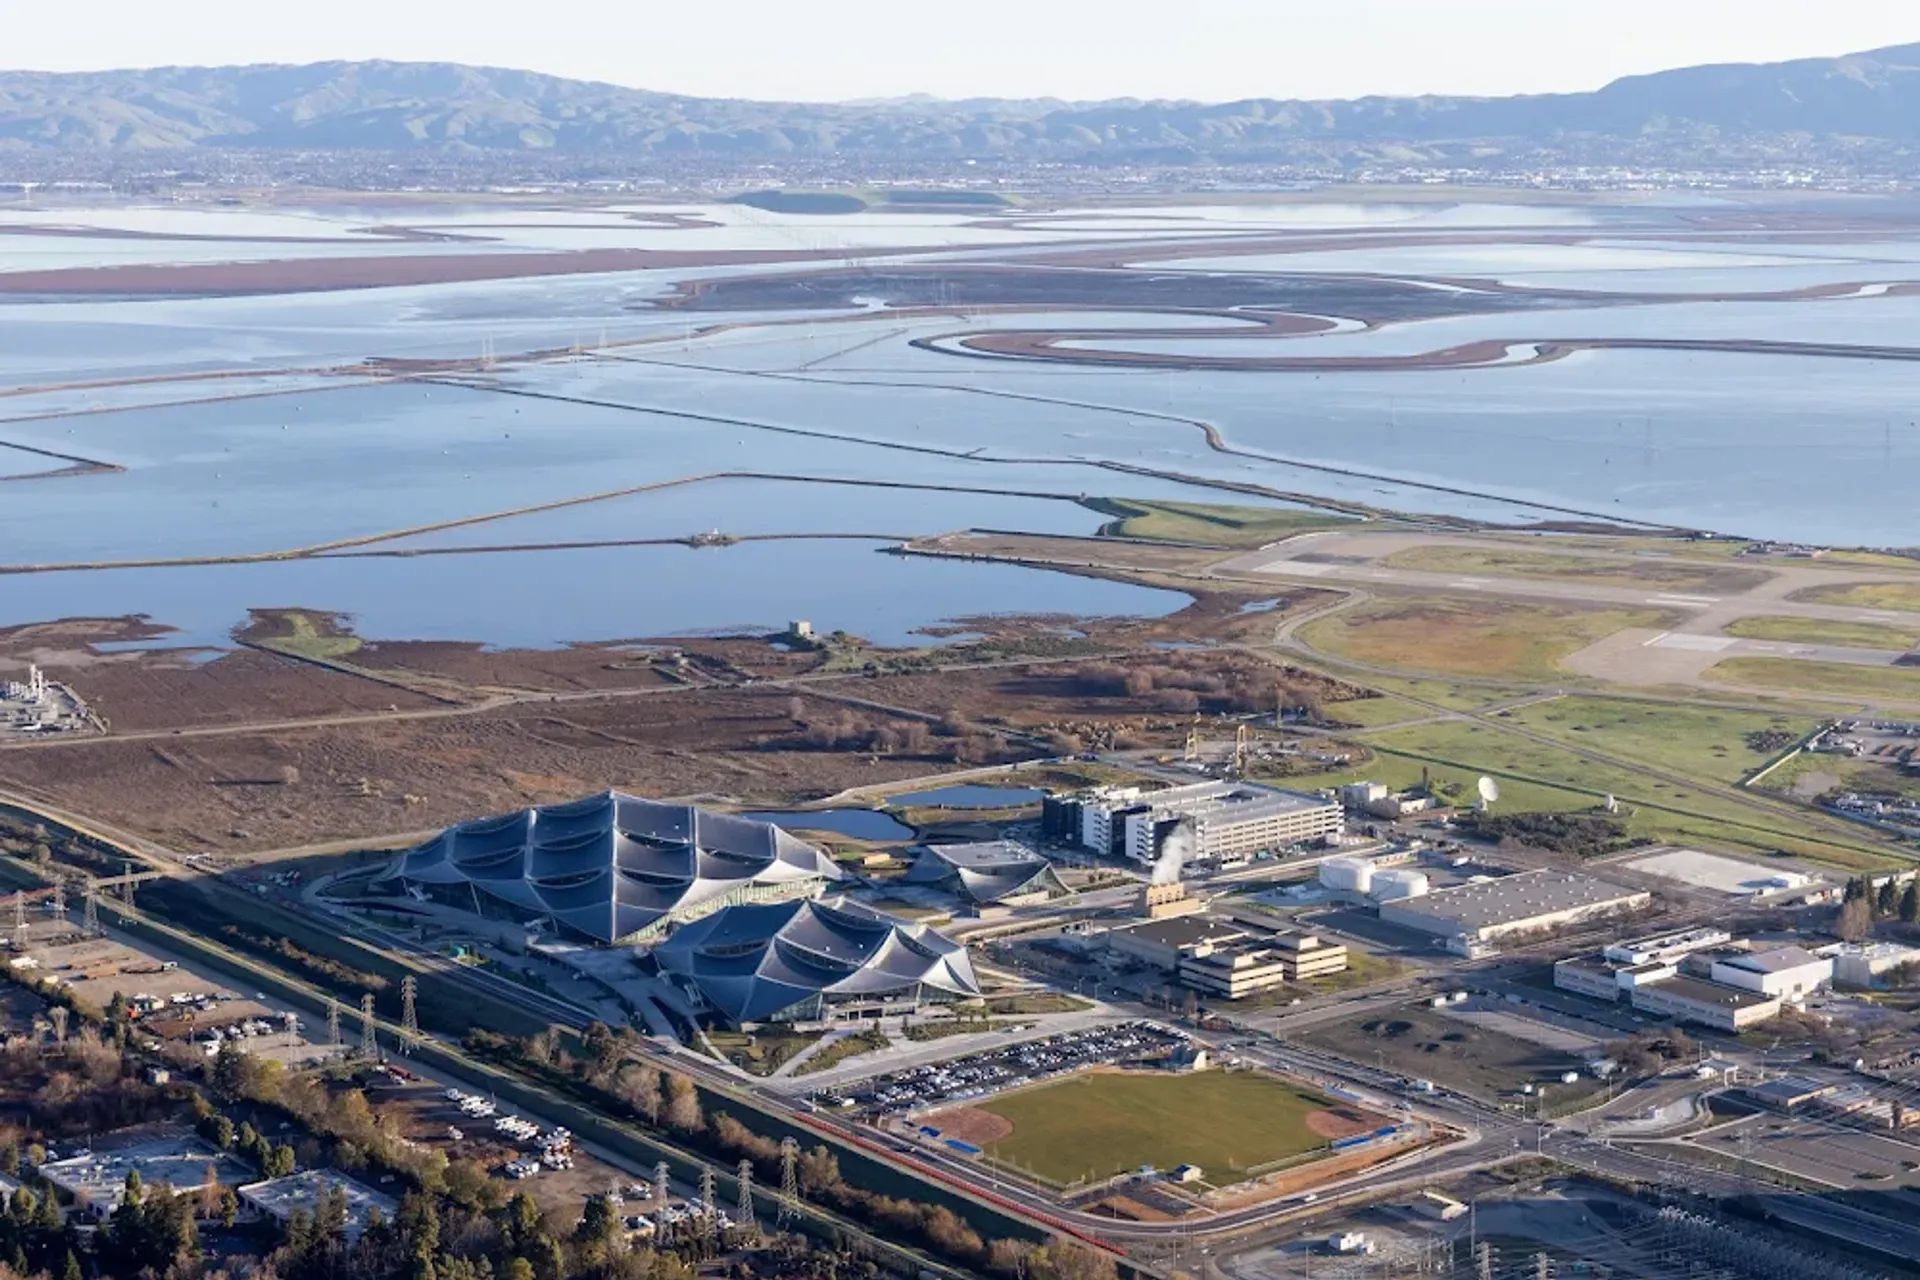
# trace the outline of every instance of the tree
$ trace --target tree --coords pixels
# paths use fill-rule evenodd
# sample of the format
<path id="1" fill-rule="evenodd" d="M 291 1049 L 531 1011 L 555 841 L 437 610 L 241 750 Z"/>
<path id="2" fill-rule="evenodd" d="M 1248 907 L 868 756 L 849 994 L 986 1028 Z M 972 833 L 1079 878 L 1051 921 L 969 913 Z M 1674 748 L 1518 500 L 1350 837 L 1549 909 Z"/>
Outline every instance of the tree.
<path id="1" fill-rule="evenodd" d="M 1892 876 L 1888 876 L 1880 885 L 1875 899 L 1875 914 L 1880 917 L 1892 917 L 1898 909 L 1899 888 Z"/>
<path id="2" fill-rule="evenodd" d="M 1899 903 L 1898 914 L 1900 920 L 1907 924 L 1920 923 L 1920 877 L 1909 881 Z"/>
<path id="3" fill-rule="evenodd" d="M 665 1123 L 671 1129 L 682 1132 L 696 1132 L 704 1127 L 704 1117 L 696 1088 L 689 1079 L 676 1073 L 666 1073 L 665 1078 L 666 1090 Z"/>
<path id="4" fill-rule="evenodd" d="M 1846 900 L 1842 905 L 1835 931 L 1846 941 L 1857 942 L 1864 940 L 1871 934 L 1873 925 L 1873 910 L 1869 898 L 1862 896 Z"/>

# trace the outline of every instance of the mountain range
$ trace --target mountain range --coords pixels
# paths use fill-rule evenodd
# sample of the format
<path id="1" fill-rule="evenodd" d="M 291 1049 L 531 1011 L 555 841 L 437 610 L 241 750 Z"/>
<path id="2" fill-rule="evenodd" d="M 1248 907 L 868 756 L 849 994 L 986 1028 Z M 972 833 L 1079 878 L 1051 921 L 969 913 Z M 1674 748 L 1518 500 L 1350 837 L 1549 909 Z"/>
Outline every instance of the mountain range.
<path id="1" fill-rule="evenodd" d="M 1778 145 L 1799 152 L 1821 139 L 1905 154 L 1920 138 L 1920 43 L 1845 56 L 1770 64 L 1701 66 L 1625 78 L 1592 92 L 1510 97 L 1419 96 L 1310 101 L 1275 97 L 1228 102 L 901 99 L 825 104 L 686 97 L 498 68 L 376 61 L 68 73 L 0 72 L 0 149 L 126 151 L 198 148 L 300 151 L 451 151 L 574 153 L 623 156 L 997 158 L 1037 160 L 1232 159 L 1289 156 L 1517 154 L 1533 149 L 1628 150 L 1664 140 L 1713 149 Z"/>

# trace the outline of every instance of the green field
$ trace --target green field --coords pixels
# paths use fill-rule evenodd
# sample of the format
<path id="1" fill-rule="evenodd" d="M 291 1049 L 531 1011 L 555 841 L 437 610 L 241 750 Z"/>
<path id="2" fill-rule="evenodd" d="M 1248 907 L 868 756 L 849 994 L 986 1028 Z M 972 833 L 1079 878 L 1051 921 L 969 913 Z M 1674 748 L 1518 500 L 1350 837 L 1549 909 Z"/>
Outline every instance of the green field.
<path id="1" fill-rule="evenodd" d="M 1328 719 L 1364 728 L 1376 728 L 1430 717 L 1434 714 L 1425 708 L 1391 696 L 1376 697 L 1323 704 L 1322 711 Z"/>
<path id="2" fill-rule="evenodd" d="M 1313 509 L 1200 504 L 1154 500 L 1100 498 L 1083 500 L 1083 504 L 1098 512 L 1118 518 L 1102 528 L 1106 535 L 1158 541 L 1191 542 L 1233 547 L 1259 547 L 1304 532 L 1362 523 L 1355 518 Z"/>
<path id="3" fill-rule="evenodd" d="M 1591 696 L 1569 696 L 1513 709 L 1499 716 L 1532 731 L 1625 759 L 1720 782 L 1738 782 L 1786 749 L 1784 739 L 1800 740 L 1818 727 L 1816 718 Z"/>
<path id="4" fill-rule="evenodd" d="M 1920 582 L 1874 582 L 1870 583 L 1836 584 L 1808 588 L 1795 592 L 1790 598 L 1798 601 L 1855 607 L 1920 613 Z"/>
<path id="5" fill-rule="evenodd" d="M 1654 558 L 1624 559 L 1563 555 L 1530 550 L 1444 544 L 1411 547 L 1387 557 L 1384 563 L 1390 567 L 1435 572 L 1479 574 L 1581 583 L 1585 585 L 1636 588 L 1708 590 L 1726 594 L 1742 593 L 1766 581 L 1769 575 L 1757 570 Z"/>
<path id="6" fill-rule="evenodd" d="M 1704 673 L 1708 679 L 1736 685 L 1781 689 L 1845 700 L 1890 700 L 1920 704 L 1920 667 L 1869 666 L 1788 658 L 1738 657 L 1721 661 Z"/>
<path id="7" fill-rule="evenodd" d="M 1755 616 L 1737 619 L 1723 627 L 1725 634 L 1743 638 L 1813 645 L 1824 644 L 1874 649 L 1905 650 L 1920 644 L 1920 629 L 1862 622 L 1835 621 L 1786 616 Z"/>
<path id="8" fill-rule="evenodd" d="M 1632 627 L 1660 629 L 1671 624 L 1669 616 L 1656 610 L 1621 610 L 1475 599 L 1426 598 L 1407 600 L 1377 600 L 1312 621 L 1299 631 L 1301 640 L 1330 656 L 1397 670 L 1475 677 L 1557 680 L 1567 675 L 1558 665 L 1563 658 L 1615 632 Z"/>
<path id="9" fill-rule="evenodd" d="M 1327 1146 L 1305 1123 L 1311 1113 L 1334 1106 L 1332 1099 L 1271 1077 L 1251 1072 L 1212 1071 L 1194 1074 L 1096 1072 L 1077 1075 L 980 1103 L 978 1108 L 1011 1122 L 1014 1132 L 986 1148 L 991 1157 L 1059 1186 L 1152 1165 L 1165 1170 L 1186 1162 L 1201 1166 L 1209 1183 L 1230 1184 L 1247 1170 Z"/>

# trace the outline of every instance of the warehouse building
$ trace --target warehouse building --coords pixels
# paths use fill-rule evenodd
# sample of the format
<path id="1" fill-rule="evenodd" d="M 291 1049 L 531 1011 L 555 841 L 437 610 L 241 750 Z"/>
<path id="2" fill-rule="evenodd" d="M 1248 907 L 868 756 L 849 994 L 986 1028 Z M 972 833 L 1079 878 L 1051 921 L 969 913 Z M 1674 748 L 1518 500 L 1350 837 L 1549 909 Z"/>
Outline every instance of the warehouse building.
<path id="1" fill-rule="evenodd" d="M 1629 995 L 1634 1009 L 1730 1032 L 1735 1032 L 1777 1016 L 1782 1008 L 1780 998 L 1686 976 L 1676 976 L 1659 982 L 1636 986 Z"/>
<path id="2" fill-rule="evenodd" d="M 1818 954 L 1832 960 L 1834 967 L 1835 984 L 1857 989 L 1869 989 L 1878 985 L 1896 970 L 1908 965 L 1920 965 L 1920 949 L 1883 941 L 1871 941 L 1860 943 L 1842 943 L 1820 948 Z"/>
<path id="3" fill-rule="evenodd" d="M 1171 839 L 1185 840 L 1184 860 L 1210 861 L 1268 851 L 1340 835 L 1344 830 L 1344 813 L 1339 803 L 1316 796 L 1238 782 L 1210 781 L 1156 790 L 1133 787 L 1104 788 L 1054 803 L 1043 812 L 1043 822 L 1050 831 L 1066 833 L 1085 848 L 1147 864 L 1157 861 Z"/>
<path id="4" fill-rule="evenodd" d="M 108 1137 L 89 1153 L 38 1165 L 38 1173 L 72 1203 L 73 1212 L 104 1220 L 124 1201 L 128 1174 L 137 1172 L 146 1187 L 165 1185 L 181 1190 L 201 1188 L 210 1180 L 221 1186 L 235 1186 L 253 1175 L 253 1170 L 194 1136 L 178 1131 L 127 1130 L 124 1135 Z"/>
<path id="5" fill-rule="evenodd" d="M 1177 972 L 1183 953 L 1200 947 L 1223 948 L 1245 941 L 1249 936 L 1247 930 L 1236 925 L 1195 915 L 1184 915 L 1113 928 L 1106 935 L 1107 944 L 1114 952 L 1169 973 Z"/>
<path id="6" fill-rule="evenodd" d="M 316 1219 L 327 1197 L 337 1193 L 345 1218 L 343 1233 L 349 1242 L 360 1237 L 377 1215 L 390 1223 L 398 1212 L 398 1201 L 332 1169 L 315 1169 L 239 1187 L 237 1193 L 242 1203 L 255 1212 L 284 1226 L 298 1211 Z"/>
<path id="7" fill-rule="evenodd" d="M 1797 1003 L 1833 979 L 1835 964 L 1831 958 L 1816 956 L 1799 946 L 1783 946 L 1747 953 L 1716 953 L 1711 956 L 1708 977 L 1716 983 Z"/>
<path id="8" fill-rule="evenodd" d="M 1442 938 L 1449 948 L 1463 953 L 1511 936 L 1544 931 L 1597 918 L 1631 912 L 1651 905 L 1651 893 L 1577 874 L 1545 869 L 1529 871 L 1435 891 L 1421 896 L 1381 902 L 1381 920 Z"/>

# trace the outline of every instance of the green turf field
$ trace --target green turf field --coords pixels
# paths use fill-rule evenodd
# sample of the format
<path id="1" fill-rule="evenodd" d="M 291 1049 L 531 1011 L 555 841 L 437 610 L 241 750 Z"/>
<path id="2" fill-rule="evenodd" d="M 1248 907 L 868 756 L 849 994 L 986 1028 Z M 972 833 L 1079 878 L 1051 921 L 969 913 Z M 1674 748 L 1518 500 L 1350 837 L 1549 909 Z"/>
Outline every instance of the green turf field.
<path id="1" fill-rule="evenodd" d="M 1095 1072 L 1077 1075 L 977 1104 L 978 1108 L 1012 1122 L 1013 1133 L 986 1148 L 992 1157 L 1060 1186 L 1151 1165 L 1165 1170 L 1186 1162 L 1201 1166 L 1207 1181 L 1226 1185 L 1246 1170 L 1328 1145 L 1306 1125 L 1307 1115 L 1335 1105 L 1330 1098 L 1268 1076 L 1250 1072 L 1209 1071 L 1195 1074 Z"/>

